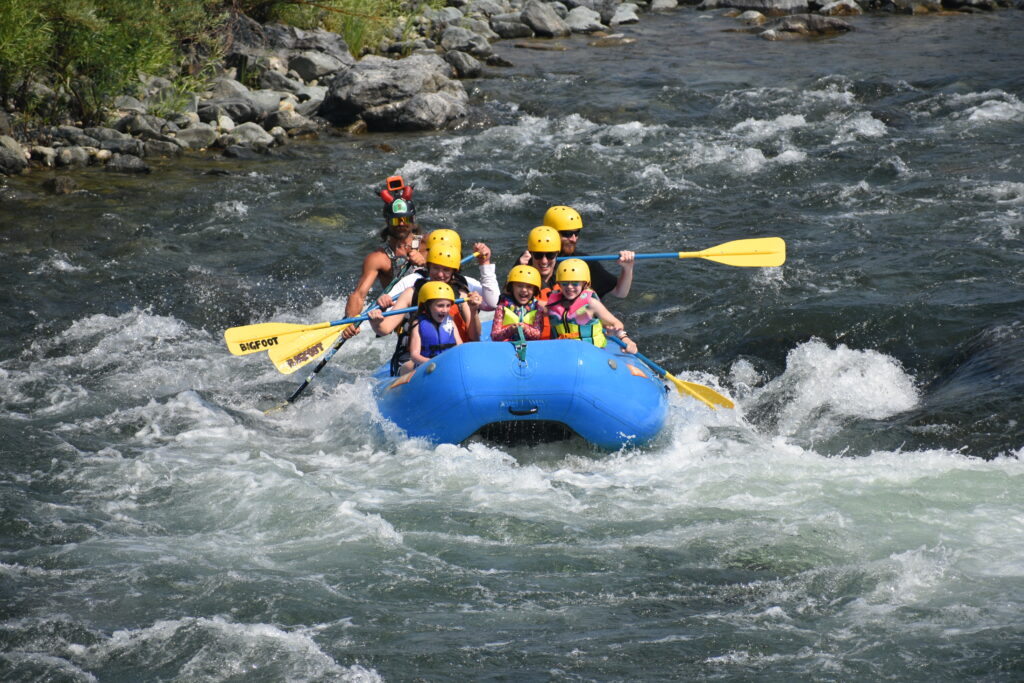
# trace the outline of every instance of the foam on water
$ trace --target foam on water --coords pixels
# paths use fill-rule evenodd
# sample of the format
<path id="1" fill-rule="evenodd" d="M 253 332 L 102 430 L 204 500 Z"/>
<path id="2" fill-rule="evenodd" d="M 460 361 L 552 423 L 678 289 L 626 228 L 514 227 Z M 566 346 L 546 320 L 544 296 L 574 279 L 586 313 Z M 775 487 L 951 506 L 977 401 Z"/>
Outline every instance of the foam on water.
<path id="1" fill-rule="evenodd" d="M 841 344 L 834 350 L 819 339 L 802 344 L 787 355 L 785 372 L 754 393 L 754 403 L 768 401 L 774 406 L 775 427 L 781 435 L 796 436 L 813 441 L 830 435 L 851 419 L 882 419 L 913 408 L 918 403 L 918 392 L 913 381 L 895 360 L 873 351 L 852 350 Z"/>
<path id="2" fill-rule="evenodd" d="M 1024 469 L 1017 458 L 986 462 L 950 452 L 877 452 L 861 458 L 825 458 L 801 444 L 845 421 L 890 415 L 916 404 L 914 382 L 890 357 L 812 341 L 794 348 L 781 375 L 767 382 L 751 366 L 734 366 L 733 378 L 741 380 L 737 410 L 712 412 L 672 392 L 668 428 L 653 446 L 602 456 L 581 445 L 556 445 L 547 456 L 520 463 L 513 450 L 480 443 L 435 446 L 405 439 L 376 416 L 366 376 L 338 366 L 295 407 L 267 417 L 253 407 L 253 390 L 281 382 L 262 357 L 229 357 L 219 343 L 176 320 L 137 310 L 118 316 L 90 316 L 3 368 L 9 374 L 28 373 L 36 383 L 72 381 L 89 397 L 114 386 L 122 403 L 73 419 L 79 408 L 50 398 L 56 433 L 73 446 L 57 479 L 68 493 L 60 516 L 89 519 L 63 553 L 63 565 L 83 568 L 57 577 L 41 576 L 19 560 L 5 562 L 4 573 L 20 585 L 60 581 L 69 602 L 87 593 L 129 627 L 87 636 L 76 623 L 60 643 L 36 644 L 54 660 L 33 659 L 29 645 L 6 657 L 28 658 L 36 668 L 82 677 L 123 665 L 201 681 L 253 669 L 286 677 L 379 680 L 375 669 L 337 662 L 352 646 L 345 635 L 372 596 L 353 596 L 381 581 L 402 592 L 424 583 L 443 593 L 466 581 L 478 586 L 469 614 L 485 615 L 534 592 L 513 567 L 551 564 L 618 565 L 619 582 L 640 569 L 636 555 L 665 554 L 680 563 L 678 571 L 734 571 L 761 577 L 720 587 L 737 607 L 699 617 L 726 630 L 785 625 L 808 644 L 802 653 L 772 655 L 809 670 L 835 654 L 836 637 L 821 637 L 813 624 L 824 613 L 853 627 L 851 648 L 885 630 L 913 634 L 959 623 L 941 607 L 952 590 L 958 607 L 998 626 L 1000 616 L 973 593 L 980 582 L 1000 596 L 1003 583 L 1020 579 L 1024 524 L 1009 494 L 1024 481 Z M 178 599 L 209 616 L 165 619 L 150 597 L 154 585 L 186 587 Z M 386 357 L 385 346 L 361 334 L 345 346 L 355 367 Z M 638 598 L 629 583 L 605 587 L 599 604 L 632 606 Z M 232 613 L 230 595 L 246 603 L 255 580 L 265 611 L 244 618 Z M 768 402 L 779 407 L 777 427 L 755 426 L 745 416 Z M 276 623 L 296 600 L 310 614 L 297 629 Z M 735 648 L 710 658 L 713 666 L 762 655 Z M 940 609 L 926 627 L 905 619 L 903 609 Z M 232 393 L 212 395 L 198 388 L 231 375 Z M 686 643 L 695 624 L 687 620 L 675 634 L 650 640 Z M 678 583 L 651 595 L 664 605 L 680 600 Z M 680 377 L 728 391 L 710 374 L 680 373 Z M 114 570 L 124 577 L 114 593 L 95 582 Z M 144 362 L 158 338 L 163 371 Z M 128 363 L 98 361 L 116 347 Z M 341 302 L 330 299 L 314 311 L 328 316 Z M 288 587 L 291 575 L 302 576 L 302 591 Z M 69 353 L 45 364 L 58 345 Z M 49 610 L 72 608 L 57 596 Z M 48 631 L 57 617 L 37 615 Z M 129 373 L 141 373 L 140 385 L 125 380 Z"/>

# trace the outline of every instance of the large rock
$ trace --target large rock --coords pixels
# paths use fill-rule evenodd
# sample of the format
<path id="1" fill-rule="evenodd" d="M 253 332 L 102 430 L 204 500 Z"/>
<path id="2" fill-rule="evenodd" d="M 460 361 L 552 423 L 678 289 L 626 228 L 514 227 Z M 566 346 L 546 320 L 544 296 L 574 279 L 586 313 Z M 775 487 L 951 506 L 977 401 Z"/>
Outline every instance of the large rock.
<path id="1" fill-rule="evenodd" d="M 150 173 L 151 169 L 139 157 L 132 155 L 114 153 L 105 165 L 104 169 L 111 172 L 132 173 Z"/>
<path id="2" fill-rule="evenodd" d="M 531 28 L 536 35 L 546 37 L 559 37 L 568 36 L 571 32 L 567 24 L 550 5 L 539 0 L 529 0 L 524 7 L 520 15 L 522 22 Z"/>
<path id="3" fill-rule="evenodd" d="M 607 28 L 601 21 L 601 15 L 596 11 L 587 7 L 579 6 L 570 10 L 566 18 L 566 22 L 572 32 L 577 33 L 591 33 L 604 30 Z"/>
<path id="4" fill-rule="evenodd" d="M 494 52 L 487 38 L 466 28 L 455 26 L 449 26 L 443 32 L 440 43 L 445 52 L 454 50 L 470 54 L 479 58 L 485 59 Z"/>
<path id="5" fill-rule="evenodd" d="M 274 137 L 259 125 L 255 123 L 244 123 L 236 127 L 229 133 L 220 138 L 219 143 L 222 147 L 241 146 L 249 146 L 257 148 L 264 148 L 272 146 L 275 142 Z"/>
<path id="6" fill-rule="evenodd" d="M 823 6 L 818 13 L 828 16 L 853 16 L 863 14 L 863 9 L 853 0 L 835 0 Z"/>
<path id="7" fill-rule="evenodd" d="M 28 164 L 25 151 L 17 141 L 6 135 L 0 135 L 0 173 L 7 175 L 15 175 L 24 171 Z"/>
<path id="8" fill-rule="evenodd" d="M 215 129 L 207 124 L 197 124 L 185 129 L 181 130 L 175 134 L 176 140 L 185 147 L 191 149 L 200 149 L 208 147 L 216 141 L 217 137 L 217 133 Z"/>
<path id="9" fill-rule="evenodd" d="M 351 66 L 351 62 L 347 63 L 330 54 L 309 50 L 292 53 L 288 58 L 288 68 L 296 73 L 306 82 L 312 81 L 337 72 L 342 69 Z"/>
<path id="10" fill-rule="evenodd" d="M 352 68 L 339 73 L 329 85 L 328 93 L 318 113 L 334 125 L 346 126 L 362 118 L 371 130 L 420 130 L 439 129 L 468 114 L 468 97 L 462 85 L 451 78 L 453 70 L 440 56 L 432 54 L 416 54 L 401 60 L 390 60 L 374 56 L 367 56 Z"/>
<path id="11" fill-rule="evenodd" d="M 456 50 L 445 52 L 444 58 L 455 70 L 457 77 L 462 79 L 479 77 L 482 72 L 482 63 L 467 53 Z"/>
<path id="12" fill-rule="evenodd" d="M 790 40 L 808 38 L 815 38 L 843 33 L 853 30 L 852 25 L 842 19 L 814 14 L 803 14 L 783 17 L 765 25 L 765 30 L 759 34 L 760 38 L 767 40 Z"/>
<path id="13" fill-rule="evenodd" d="M 639 22 L 638 11 L 639 8 L 634 3 L 622 3 L 616 10 L 609 23 L 611 25 L 630 24 Z"/>
<path id="14" fill-rule="evenodd" d="M 801 14 L 809 12 L 809 5 L 808 0 L 704 0 L 697 6 L 697 10 L 707 10 L 725 8 L 733 8 L 745 11 L 750 10 L 758 11 L 765 15 L 774 16 L 793 14 Z"/>
<path id="15" fill-rule="evenodd" d="M 465 15 L 473 15 L 477 14 L 485 16 L 489 18 L 509 11 L 509 6 L 507 2 L 503 2 L 496 0 L 473 0 L 466 8 Z"/>
<path id="16" fill-rule="evenodd" d="M 534 36 L 534 31 L 521 20 L 521 14 L 504 14 L 491 18 L 491 29 L 503 39 L 530 38 Z"/>

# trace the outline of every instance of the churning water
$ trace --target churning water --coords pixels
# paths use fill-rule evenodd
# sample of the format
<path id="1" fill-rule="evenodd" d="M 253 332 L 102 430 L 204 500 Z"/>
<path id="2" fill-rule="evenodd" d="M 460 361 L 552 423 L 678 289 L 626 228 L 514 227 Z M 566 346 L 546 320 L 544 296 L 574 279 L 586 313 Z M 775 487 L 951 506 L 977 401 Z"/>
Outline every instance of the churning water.
<path id="1" fill-rule="evenodd" d="M 39 175 L 8 180 L 2 188 L 0 347 L 0 677 L 6 680 L 429 680 L 479 678 L 527 680 L 1020 680 L 1024 675 L 1024 239 L 1024 13 L 856 19 L 857 32 L 826 42 L 770 43 L 732 32 L 733 20 L 682 9 L 627 29 L 639 42 L 626 48 L 591 49 L 577 36 L 565 53 L 498 47 L 517 66 L 471 84 L 474 118 L 454 133 L 326 138 L 260 161 L 178 161 L 145 178 L 81 173 L 82 192 L 58 199 L 38 191 Z M 648 448 L 603 455 L 575 442 L 511 448 L 482 442 L 434 447 L 407 440 L 375 412 L 368 375 L 390 350 L 366 333 L 347 344 L 293 409 L 265 416 L 304 376 L 279 376 L 263 355 L 231 357 L 220 338 L 225 327 L 273 319 L 309 323 L 340 317 L 363 254 L 373 245 L 381 205 L 373 193 L 392 172 L 415 184 L 423 221 L 491 244 L 503 275 L 549 204 L 572 204 L 584 215 L 583 249 L 592 253 L 697 250 L 742 237 L 781 236 L 790 250 L 784 268 L 738 269 L 699 260 L 641 262 L 629 299 L 611 301 L 646 354 L 676 374 L 732 395 L 738 409 L 711 413 L 674 393 L 665 432 Z"/>

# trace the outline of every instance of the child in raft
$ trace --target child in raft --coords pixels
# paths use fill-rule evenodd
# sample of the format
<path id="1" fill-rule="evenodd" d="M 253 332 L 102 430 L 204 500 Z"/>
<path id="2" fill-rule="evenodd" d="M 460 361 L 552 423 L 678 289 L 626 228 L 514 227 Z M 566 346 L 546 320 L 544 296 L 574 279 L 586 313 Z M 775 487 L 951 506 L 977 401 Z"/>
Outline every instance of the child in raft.
<path id="1" fill-rule="evenodd" d="M 623 324 L 611 314 L 590 287 L 590 273 L 588 265 L 580 259 L 565 259 L 558 266 L 554 277 L 560 289 L 551 292 L 546 304 L 546 313 L 550 321 L 552 337 L 560 339 L 581 339 L 601 348 L 607 345 L 604 328 L 626 343 L 626 353 L 637 353 L 637 347 L 625 332 Z"/>
<path id="2" fill-rule="evenodd" d="M 447 282 L 431 281 L 422 285 L 418 295 L 418 310 L 415 323 L 411 329 L 409 343 L 410 360 L 402 365 L 399 374 L 405 374 L 446 350 L 463 343 L 460 335 L 449 312 L 456 298 L 452 288 Z"/>
<path id="3" fill-rule="evenodd" d="M 541 338 L 542 330 L 543 313 L 539 311 L 537 297 L 540 291 L 541 281 L 541 274 L 535 267 L 526 265 L 517 265 L 511 269 L 507 278 L 504 294 L 499 298 L 492 326 L 491 337 L 492 341 L 516 341 L 520 339 L 519 334 L 520 329 L 525 340 L 536 340 Z"/>

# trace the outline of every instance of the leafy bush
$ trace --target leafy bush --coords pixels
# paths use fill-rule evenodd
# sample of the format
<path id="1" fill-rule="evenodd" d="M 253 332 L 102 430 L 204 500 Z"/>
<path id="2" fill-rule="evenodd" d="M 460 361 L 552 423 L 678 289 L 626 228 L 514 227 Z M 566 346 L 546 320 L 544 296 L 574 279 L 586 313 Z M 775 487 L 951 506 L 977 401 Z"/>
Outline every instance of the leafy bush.
<path id="1" fill-rule="evenodd" d="M 183 59 L 199 59 L 215 51 L 217 27 L 220 23 L 219 1 L 213 0 L 4 0 L 0 15 L 0 95 L 6 106 L 15 106 L 44 120 L 56 118 L 61 111 L 87 125 L 102 123 L 106 105 L 112 96 L 131 93 L 138 88 L 140 73 L 177 77 L 183 65 Z M 32 83 L 43 84 L 54 90 L 61 101 L 56 109 L 33 95 Z"/>

